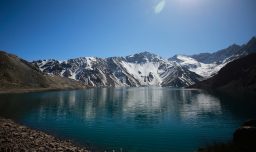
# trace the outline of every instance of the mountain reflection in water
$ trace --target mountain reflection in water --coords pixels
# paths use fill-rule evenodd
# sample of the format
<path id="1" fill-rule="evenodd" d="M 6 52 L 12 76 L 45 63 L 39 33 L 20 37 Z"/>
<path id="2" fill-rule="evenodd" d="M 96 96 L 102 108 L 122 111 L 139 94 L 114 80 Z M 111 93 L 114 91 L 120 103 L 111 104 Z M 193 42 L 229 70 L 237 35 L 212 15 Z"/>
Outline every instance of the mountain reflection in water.
<path id="1" fill-rule="evenodd" d="M 31 127 L 48 132 L 57 136 L 73 140 L 78 143 L 91 145 L 100 149 L 115 150 L 131 151 L 150 152 L 156 151 L 160 152 L 181 151 L 191 151 L 195 150 L 199 147 L 216 142 L 225 142 L 231 139 L 233 131 L 244 121 L 249 118 L 253 118 L 256 115 L 254 98 L 249 98 L 249 96 L 239 95 L 236 97 L 224 94 L 214 93 L 210 94 L 200 90 L 181 89 L 154 87 L 143 87 L 139 88 L 99 88 L 83 90 L 17 94 L 4 94 L 0 95 L 0 116 L 8 117 Z"/>

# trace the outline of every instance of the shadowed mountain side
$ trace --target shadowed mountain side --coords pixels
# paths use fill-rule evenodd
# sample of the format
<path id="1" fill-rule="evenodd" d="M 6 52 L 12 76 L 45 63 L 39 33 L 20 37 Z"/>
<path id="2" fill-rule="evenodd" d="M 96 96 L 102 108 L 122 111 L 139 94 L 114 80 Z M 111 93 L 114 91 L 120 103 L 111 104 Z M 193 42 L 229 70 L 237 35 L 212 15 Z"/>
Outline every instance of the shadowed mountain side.
<path id="1" fill-rule="evenodd" d="M 66 78 L 64 78 L 56 76 L 47 76 L 42 73 L 39 69 L 30 63 L 14 55 L 6 53 L 7 52 L 1 51 L 0 52 L 0 90 L 7 91 L 5 90 L 16 89 L 70 89 L 83 88 L 86 86 L 81 83 L 77 81 Z"/>
<path id="2" fill-rule="evenodd" d="M 247 90 L 256 91 L 256 54 L 251 54 L 247 56 L 242 58 L 241 58 L 229 63 L 218 72 L 218 74 L 213 77 L 206 80 L 200 82 L 194 85 L 190 86 L 190 88 L 214 89 L 225 90 L 223 91 L 228 91 L 241 90 L 239 91 Z"/>

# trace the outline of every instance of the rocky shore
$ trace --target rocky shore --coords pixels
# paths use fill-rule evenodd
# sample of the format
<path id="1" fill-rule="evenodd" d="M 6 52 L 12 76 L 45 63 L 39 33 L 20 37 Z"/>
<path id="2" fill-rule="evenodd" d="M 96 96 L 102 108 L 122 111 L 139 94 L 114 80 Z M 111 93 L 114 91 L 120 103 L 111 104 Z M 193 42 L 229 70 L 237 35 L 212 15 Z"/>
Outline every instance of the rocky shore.
<path id="1" fill-rule="evenodd" d="M 49 151 L 49 152 L 53 151 L 57 151 L 62 152 L 60 151 L 71 152 L 90 152 L 86 148 L 77 146 L 68 141 L 57 139 L 57 138 L 47 134 L 40 131 L 37 131 L 24 126 L 18 124 L 8 119 L 0 118 L 0 151 L 8 152 L 11 151 L 21 151 L 28 152 L 26 151 L 32 152 L 36 151 L 41 152 Z"/>
<path id="2" fill-rule="evenodd" d="M 217 144 L 209 146 L 205 148 L 201 148 L 197 151 L 200 152 L 256 152 L 256 120 L 254 119 L 244 122 L 238 129 L 236 129 L 233 135 L 233 141 L 229 142 L 230 143 Z"/>

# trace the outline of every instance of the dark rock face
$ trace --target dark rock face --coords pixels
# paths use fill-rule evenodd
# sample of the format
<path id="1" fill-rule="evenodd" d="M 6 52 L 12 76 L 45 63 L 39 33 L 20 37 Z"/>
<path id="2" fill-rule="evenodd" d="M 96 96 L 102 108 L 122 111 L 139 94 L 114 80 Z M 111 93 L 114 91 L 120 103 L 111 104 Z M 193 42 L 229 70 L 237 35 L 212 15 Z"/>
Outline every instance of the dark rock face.
<path id="1" fill-rule="evenodd" d="M 69 141 L 60 140 L 52 136 L 39 131 L 36 131 L 28 128 L 24 126 L 19 125 L 10 120 L 6 119 L 0 118 L 0 151 L 12 152 L 13 151 L 36 151 L 41 152 L 50 151 L 48 152 L 59 151 L 80 152 L 89 152 L 89 150 L 74 145 Z"/>
<path id="2" fill-rule="evenodd" d="M 235 144 L 245 151 L 252 151 L 250 152 L 256 151 L 256 120 L 250 120 L 246 122 L 243 125 L 235 131 L 233 136 L 233 140 Z"/>

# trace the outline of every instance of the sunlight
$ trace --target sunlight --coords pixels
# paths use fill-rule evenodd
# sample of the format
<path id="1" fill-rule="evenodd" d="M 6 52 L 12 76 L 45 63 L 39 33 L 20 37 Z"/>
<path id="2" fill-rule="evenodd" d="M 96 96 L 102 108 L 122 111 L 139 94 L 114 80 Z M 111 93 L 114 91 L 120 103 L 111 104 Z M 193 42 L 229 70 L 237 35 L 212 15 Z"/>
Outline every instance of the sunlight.
<path id="1" fill-rule="evenodd" d="M 207 0 L 157 0 L 157 3 L 155 3 L 153 9 L 154 9 L 154 13 L 156 14 L 160 14 L 164 9 L 170 9 L 170 6 L 176 7 L 176 8 L 184 10 L 185 9 L 186 11 L 191 10 L 195 10 L 193 9 L 200 7 L 203 3 L 204 5 Z"/>
<path id="2" fill-rule="evenodd" d="M 154 8 L 154 11 L 157 15 L 159 13 L 164 9 L 165 5 L 165 0 L 161 0 L 161 2 L 160 0 Z"/>
<path id="3" fill-rule="evenodd" d="M 198 1 L 199 0 L 177 0 L 180 1 L 182 3 L 194 3 Z"/>
<path id="4" fill-rule="evenodd" d="M 203 1 L 201 0 L 176 0 L 178 3 L 179 4 L 183 6 L 189 7 L 193 7 L 198 5 Z"/>

